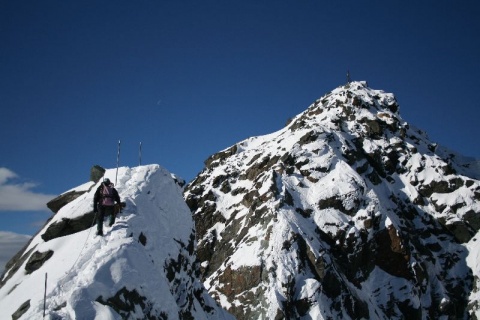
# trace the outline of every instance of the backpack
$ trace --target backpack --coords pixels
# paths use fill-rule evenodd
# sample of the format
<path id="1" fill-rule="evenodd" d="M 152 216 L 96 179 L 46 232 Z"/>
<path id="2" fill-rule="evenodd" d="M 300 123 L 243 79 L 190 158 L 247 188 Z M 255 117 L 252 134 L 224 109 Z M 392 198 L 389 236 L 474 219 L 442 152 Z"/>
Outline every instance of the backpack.
<path id="1" fill-rule="evenodd" d="M 114 204 L 114 189 L 112 185 L 108 185 L 102 184 L 101 189 L 102 187 L 100 194 L 101 192 L 101 205 L 106 206 L 113 206 Z"/>

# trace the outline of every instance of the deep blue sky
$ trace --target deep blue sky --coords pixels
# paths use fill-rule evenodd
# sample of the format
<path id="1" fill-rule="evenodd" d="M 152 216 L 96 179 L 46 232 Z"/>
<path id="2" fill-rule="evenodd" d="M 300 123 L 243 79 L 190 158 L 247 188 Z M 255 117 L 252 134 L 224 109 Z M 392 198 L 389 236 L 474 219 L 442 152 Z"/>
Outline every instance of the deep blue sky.
<path id="1" fill-rule="evenodd" d="M 0 1 L 0 167 L 15 173 L 17 177 L 0 178 L 1 188 L 12 187 L 37 194 L 56 195 L 89 180 L 89 169 L 94 163 L 109 168 L 116 167 L 117 140 L 122 140 L 120 165 L 138 165 L 138 143 L 143 143 L 143 163 L 158 163 L 189 181 L 203 168 L 203 161 L 210 155 L 248 137 L 270 133 L 281 128 L 289 118 L 301 112 L 316 99 L 345 82 L 345 74 L 348 69 L 354 80 L 367 80 L 370 87 L 394 93 L 401 106 L 401 116 L 408 122 L 427 131 L 431 139 L 463 154 L 480 158 L 478 139 L 480 68 L 480 4 L 478 0 L 462 1 L 114 1 Z M 5 207 L 0 213 L 0 230 L 33 234 L 50 214 L 46 212 L 16 211 Z"/>

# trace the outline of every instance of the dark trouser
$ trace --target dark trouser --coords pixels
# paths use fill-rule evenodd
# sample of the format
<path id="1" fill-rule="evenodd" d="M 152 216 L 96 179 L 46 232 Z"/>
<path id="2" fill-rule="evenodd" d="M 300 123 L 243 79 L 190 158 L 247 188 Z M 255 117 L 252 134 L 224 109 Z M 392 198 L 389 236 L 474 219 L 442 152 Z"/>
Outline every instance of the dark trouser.
<path id="1" fill-rule="evenodd" d="M 104 206 L 100 205 L 99 208 L 98 212 L 97 227 L 97 231 L 101 232 L 103 231 L 103 227 L 104 217 L 110 215 L 110 226 L 114 224 L 115 219 L 114 210 L 114 206 Z"/>

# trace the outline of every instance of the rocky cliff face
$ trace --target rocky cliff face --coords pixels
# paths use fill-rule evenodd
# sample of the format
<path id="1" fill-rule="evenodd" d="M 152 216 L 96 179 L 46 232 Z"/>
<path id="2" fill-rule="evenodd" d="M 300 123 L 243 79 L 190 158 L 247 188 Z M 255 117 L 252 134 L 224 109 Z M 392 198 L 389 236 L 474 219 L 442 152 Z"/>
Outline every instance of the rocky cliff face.
<path id="1" fill-rule="evenodd" d="M 240 319 L 291 319 L 295 318 L 334 319 L 454 319 L 467 318 L 478 310 L 478 300 L 475 296 L 479 276 L 467 265 L 468 245 L 480 228 L 480 192 L 479 171 L 469 164 L 460 156 L 441 148 L 429 140 L 425 133 L 408 125 L 399 115 L 399 105 L 392 94 L 369 88 L 365 82 L 353 82 L 336 89 L 316 101 L 281 130 L 268 135 L 250 138 L 212 156 L 206 160 L 206 167 L 185 189 L 184 197 L 194 215 L 200 262 L 205 285 L 221 305 Z"/>

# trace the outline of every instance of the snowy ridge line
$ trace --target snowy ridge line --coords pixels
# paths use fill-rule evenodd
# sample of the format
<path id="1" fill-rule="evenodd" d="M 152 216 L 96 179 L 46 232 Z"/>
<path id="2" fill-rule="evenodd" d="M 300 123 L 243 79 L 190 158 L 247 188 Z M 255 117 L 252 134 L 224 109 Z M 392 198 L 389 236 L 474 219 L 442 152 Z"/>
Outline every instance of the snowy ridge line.
<path id="1" fill-rule="evenodd" d="M 95 212 L 94 218 L 91 225 L 83 246 L 79 253 L 77 258 L 76 259 L 73 263 L 71 268 L 70 269 L 70 270 L 73 269 L 80 258 L 84 249 L 85 249 L 87 243 L 94 225 L 96 218 L 96 214 Z"/>
<path id="2" fill-rule="evenodd" d="M 231 319 L 230 315 L 220 308 L 207 293 L 196 274 L 193 225 L 190 213 L 182 197 L 181 190 L 168 171 L 158 165 L 147 165 L 131 168 L 122 166 L 118 170 L 118 190 L 121 200 L 127 202 L 127 207 L 117 217 L 115 224 L 111 227 L 104 227 L 105 237 L 91 237 L 91 212 L 95 188 L 91 188 L 85 193 L 63 206 L 31 241 L 18 268 L 0 289 L 0 308 L 2 314 L 20 319 L 41 319 L 43 314 L 43 289 L 36 284 L 44 282 L 44 274 L 48 272 L 46 319 L 125 319 L 161 318 L 178 319 L 184 318 L 207 319 Z M 82 231 L 55 236 L 55 227 L 66 221 L 81 221 L 86 217 L 90 217 Z M 34 256 L 49 252 L 48 257 L 34 264 Z M 116 169 L 107 169 L 104 176 L 110 179 L 116 174 Z M 41 238 L 48 230 L 51 234 L 47 241 Z M 31 269 L 29 274 L 25 269 Z M 79 187 L 85 190 L 84 185 Z"/>

